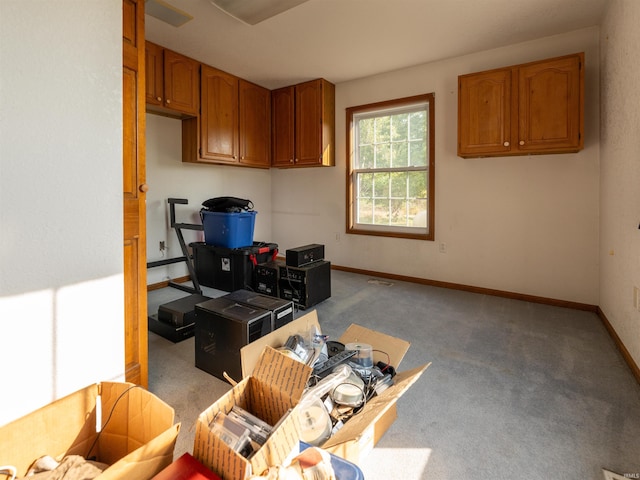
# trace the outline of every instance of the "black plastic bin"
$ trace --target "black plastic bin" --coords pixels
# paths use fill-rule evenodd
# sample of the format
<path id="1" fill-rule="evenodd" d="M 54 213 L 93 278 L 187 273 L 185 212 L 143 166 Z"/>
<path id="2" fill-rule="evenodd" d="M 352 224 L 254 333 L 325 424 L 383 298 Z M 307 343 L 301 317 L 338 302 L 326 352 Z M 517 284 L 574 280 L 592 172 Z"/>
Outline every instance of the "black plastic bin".
<path id="1" fill-rule="evenodd" d="M 200 285 L 209 287 L 224 291 L 231 292 L 242 289 L 255 290 L 254 268 L 258 264 L 273 260 L 278 255 L 278 245 L 274 243 L 254 242 L 252 246 L 232 249 L 223 247 L 208 245 L 203 242 L 195 242 L 190 244 L 192 248 L 196 276 Z"/>

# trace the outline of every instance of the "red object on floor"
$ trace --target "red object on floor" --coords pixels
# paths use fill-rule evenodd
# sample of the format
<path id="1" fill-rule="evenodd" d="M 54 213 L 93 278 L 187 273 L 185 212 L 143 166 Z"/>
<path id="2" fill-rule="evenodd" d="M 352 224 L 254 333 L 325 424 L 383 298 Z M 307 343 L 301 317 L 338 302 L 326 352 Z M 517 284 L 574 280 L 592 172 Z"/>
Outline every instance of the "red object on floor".
<path id="1" fill-rule="evenodd" d="M 152 480 L 222 480 L 219 476 L 210 470 L 188 453 L 184 453 L 180 458 L 176 460 L 151 479 Z"/>

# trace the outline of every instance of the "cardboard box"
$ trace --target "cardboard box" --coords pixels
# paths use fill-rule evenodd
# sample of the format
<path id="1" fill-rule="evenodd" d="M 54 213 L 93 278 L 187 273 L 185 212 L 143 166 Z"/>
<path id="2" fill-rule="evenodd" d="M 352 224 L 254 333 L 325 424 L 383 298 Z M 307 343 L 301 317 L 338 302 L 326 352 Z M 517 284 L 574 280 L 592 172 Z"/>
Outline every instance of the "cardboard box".
<path id="1" fill-rule="evenodd" d="M 352 323 L 338 340 L 342 343 L 358 342 L 372 345 L 374 352 L 374 363 L 382 361 L 393 366 L 398 372 L 394 379 L 394 384 L 381 394 L 370 399 L 361 412 L 347 421 L 344 426 L 322 445 L 324 449 L 356 464 L 361 464 L 362 459 L 370 452 L 397 417 L 397 400 L 417 381 L 429 364 L 418 367 L 401 373 L 398 368 L 410 346 L 407 341 L 360 326 Z M 317 328 L 321 331 L 316 311 L 314 310 L 273 332 L 242 348 L 241 353 L 243 374 L 251 370 L 256 363 L 262 349 L 268 346 L 275 348 L 284 345 L 289 336 L 298 333 L 302 334 L 309 332 L 312 327 Z M 380 352 L 388 353 L 388 358 Z"/>
<path id="2" fill-rule="evenodd" d="M 312 370 L 311 368 L 284 355 L 272 348 L 266 346 L 255 359 L 254 368 L 251 375 L 246 377 L 199 416 L 196 425 L 193 455 L 197 460 L 226 480 L 243 480 L 253 473 L 259 474 L 273 466 L 281 465 L 292 453 L 296 453 L 299 447 L 300 431 L 298 421 L 290 412 L 299 401 Z M 237 453 L 212 431 L 210 427 L 219 411 L 228 414 L 235 404 L 269 424 L 276 427 L 261 448 L 248 459 Z"/>
<path id="3" fill-rule="evenodd" d="M 156 396 L 144 389 L 129 383 L 102 382 L 82 389 L 41 408 L 0 428 L 0 465 L 10 465 L 17 468 L 18 477 L 24 476 L 33 462 L 46 454 L 60 460 L 67 455 L 81 455 L 111 465 L 97 478 L 101 480 L 124 479 L 146 480 L 152 477 L 172 462 L 175 443 L 181 424 L 174 425 L 174 410 Z M 96 432 L 97 417 L 102 428 L 100 433 Z"/>

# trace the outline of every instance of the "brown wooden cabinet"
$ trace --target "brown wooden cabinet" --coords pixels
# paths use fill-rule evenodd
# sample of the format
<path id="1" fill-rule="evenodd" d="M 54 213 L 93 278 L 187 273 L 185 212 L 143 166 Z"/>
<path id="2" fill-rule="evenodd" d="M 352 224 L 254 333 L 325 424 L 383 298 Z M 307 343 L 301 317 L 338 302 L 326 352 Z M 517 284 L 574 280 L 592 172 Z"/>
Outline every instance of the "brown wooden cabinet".
<path id="1" fill-rule="evenodd" d="M 323 78 L 272 91 L 272 166 L 284 168 L 288 167 L 335 166 L 335 86 Z"/>
<path id="2" fill-rule="evenodd" d="M 183 145 L 183 161 L 218 163 L 266 168 L 270 168 L 270 91 L 264 88 L 225 72 L 206 65 L 202 65 L 201 84 L 200 147 L 199 152 L 195 152 L 190 145 Z M 183 123 L 183 142 L 193 143 L 198 137 L 191 132 L 185 132 L 185 128 L 190 129 L 197 128 L 197 122 L 190 121 Z"/>
<path id="3" fill-rule="evenodd" d="M 200 155 L 202 159 L 228 163 L 238 163 L 239 142 L 238 137 L 238 78 L 232 75 L 204 64 L 201 69 L 201 138 Z"/>
<path id="4" fill-rule="evenodd" d="M 271 134 L 271 96 L 269 90 L 244 80 L 239 79 L 239 120 L 240 164 L 270 168 L 271 152 L 270 144 Z"/>
<path id="5" fill-rule="evenodd" d="M 148 110 L 163 112 L 167 109 L 189 115 L 199 115 L 199 76 L 200 64 L 195 60 L 150 42 L 146 42 L 145 49 L 146 83 L 146 101 Z"/>
<path id="6" fill-rule="evenodd" d="M 460 76 L 458 80 L 459 85 L 458 106 L 458 155 L 465 158 L 489 156 L 566 153 L 573 153 L 582 149 L 584 144 L 584 53 L 579 53 L 562 57 Z"/>

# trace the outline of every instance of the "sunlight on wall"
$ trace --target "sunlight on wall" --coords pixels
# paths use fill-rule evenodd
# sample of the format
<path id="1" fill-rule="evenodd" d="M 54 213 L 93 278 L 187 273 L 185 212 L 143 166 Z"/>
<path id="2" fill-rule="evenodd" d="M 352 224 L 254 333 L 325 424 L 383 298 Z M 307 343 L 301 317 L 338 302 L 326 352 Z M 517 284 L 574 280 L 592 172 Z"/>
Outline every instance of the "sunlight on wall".
<path id="1" fill-rule="evenodd" d="M 0 397 L 0 426 L 22 416 L 52 401 L 93 383 L 106 380 L 122 380 L 124 367 L 124 326 L 123 315 L 122 275 L 87 281 L 79 284 L 0 298 L 0 309 L 3 313 L 2 342 L 2 361 L 0 365 L 3 393 Z"/>
<path id="2" fill-rule="evenodd" d="M 361 468 L 365 478 L 373 480 L 378 479 L 415 479 L 424 478 L 426 469 L 432 450 L 428 448 L 380 448 L 376 447 L 367 457 Z"/>

